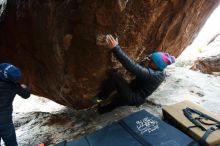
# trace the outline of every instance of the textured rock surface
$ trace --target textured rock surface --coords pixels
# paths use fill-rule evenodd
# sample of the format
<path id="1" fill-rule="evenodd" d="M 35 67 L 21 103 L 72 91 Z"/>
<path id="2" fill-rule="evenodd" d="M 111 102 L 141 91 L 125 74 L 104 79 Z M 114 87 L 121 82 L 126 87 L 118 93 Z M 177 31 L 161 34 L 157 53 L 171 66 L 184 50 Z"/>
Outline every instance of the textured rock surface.
<path id="1" fill-rule="evenodd" d="M 196 60 L 191 68 L 191 69 L 196 70 L 198 70 L 204 73 L 218 75 L 220 75 L 220 54 L 219 54 L 215 56 L 214 56 L 199 58 Z"/>
<path id="2" fill-rule="evenodd" d="M 107 124 L 119 119 L 132 113 L 139 110 L 144 109 L 158 117 L 162 116 L 161 110 L 162 106 L 170 105 L 184 100 L 189 100 L 195 103 L 199 104 L 210 111 L 220 114 L 220 89 L 220 76 L 216 77 L 212 75 L 204 74 L 187 69 L 178 67 L 176 68 L 170 67 L 167 71 L 168 76 L 166 80 L 146 101 L 146 103 L 139 107 L 135 107 L 127 106 L 118 108 L 111 112 L 106 114 L 100 115 L 95 112 L 91 110 L 79 110 L 77 111 L 66 108 L 59 111 L 49 113 L 45 110 L 47 112 L 42 112 L 19 113 L 14 114 L 14 121 L 19 144 L 19 146 L 33 146 L 39 143 L 44 143 L 47 145 L 65 140 L 76 139 L 80 137 L 88 134 L 96 130 L 101 128 Z M 31 101 L 31 99 L 22 101 L 24 105 L 25 105 Z M 20 109 L 15 108 L 15 113 L 22 108 L 21 106 Z M 23 109 L 27 112 L 26 107 L 24 106 Z M 37 103 L 41 105 L 42 104 L 37 101 L 34 102 Z"/>
<path id="3" fill-rule="evenodd" d="M 109 59 L 108 49 L 104 45 L 102 39 L 105 34 L 110 33 L 118 36 L 122 47 L 134 60 L 138 61 L 142 56 L 142 52 L 146 53 L 150 53 L 156 50 L 165 51 L 177 56 L 181 53 L 186 46 L 190 44 L 210 14 L 219 3 L 219 0 L 200 0 L 196 1 L 192 0 L 168 0 L 164 1 L 134 0 L 92 0 L 58 0 L 54 1 L 48 0 L 26 0 L 28 1 L 18 0 L 14 1 L 10 0 L 7 4 L 6 16 L 0 28 L 0 62 L 10 62 L 20 67 L 24 73 L 24 78 L 23 82 L 29 86 L 34 94 L 41 95 L 67 106 L 75 108 L 84 108 L 90 106 L 88 100 L 97 93 L 100 83 L 106 76 L 106 72 L 111 66 L 118 67 L 118 63 L 113 59 Z"/>

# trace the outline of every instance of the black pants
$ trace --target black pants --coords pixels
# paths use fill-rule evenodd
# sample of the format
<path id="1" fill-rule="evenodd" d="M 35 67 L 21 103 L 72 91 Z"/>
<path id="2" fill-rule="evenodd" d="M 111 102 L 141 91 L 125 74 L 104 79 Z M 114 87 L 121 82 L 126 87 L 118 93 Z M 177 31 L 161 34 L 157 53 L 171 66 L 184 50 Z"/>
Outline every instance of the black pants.
<path id="1" fill-rule="evenodd" d="M 109 75 L 109 77 L 103 83 L 101 87 L 102 87 L 101 91 L 100 92 L 97 96 L 101 99 L 103 99 L 108 98 L 111 93 L 115 91 L 117 91 L 116 95 L 114 95 L 111 103 L 102 107 L 99 108 L 99 112 L 102 113 L 108 112 L 119 106 L 129 105 L 130 106 L 138 106 L 144 103 L 144 97 L 140 96 L 140 94 L 134 91 L 136 90 L 132 89 L 130 85 L 119 73 L 114 72 Z"/>
<path id="2" fill-rule="evenodd" d="M 1 139 L 3 140 L 5 145 L 8 146 L 18 146 L 16 138 L 15 130 L 14 126 L 12 122 L 11 122 L 7 124 L 0 125 L 0 146 L 1 146 Z"/>

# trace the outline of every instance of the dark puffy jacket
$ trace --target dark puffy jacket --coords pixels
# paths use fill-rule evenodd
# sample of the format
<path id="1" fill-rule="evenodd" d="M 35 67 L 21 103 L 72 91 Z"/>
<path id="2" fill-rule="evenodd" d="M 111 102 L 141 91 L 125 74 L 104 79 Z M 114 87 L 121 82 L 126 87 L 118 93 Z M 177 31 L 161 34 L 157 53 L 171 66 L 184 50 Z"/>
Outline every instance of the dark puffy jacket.
<path id="1" fill-rule="evenodd" d="M 13 108 L 12 104 L 15 96 L 17 94 L 23 98 L 27 99 L 30 95 L 30 92 L 26 89 L 22 88 L 20 84 L 18 83 L 7 81 L 1 80 L 0 78 L 0 124 L 6 124 L 10 122 L 12 122 L 12 114 Z"/>
<path id="2" fill-rule="evenodd" d="M 142 97 L 146 98 L 147 97 L 154 92 L 163 81 L 165 79 L 165 75 L 163 71 L 152 70 L 152 69 L 148 67 L 144 67 L 136 63 L 127 56 L 122 50 L 118 44 L 116 47 L 112 49 L 112 51 L 114 54 L 114 55 L 125 68 L 136 76 L 136 78 L 131 82 L 131 86 L 134 91 L 134 92 L 139 93 Z"/>

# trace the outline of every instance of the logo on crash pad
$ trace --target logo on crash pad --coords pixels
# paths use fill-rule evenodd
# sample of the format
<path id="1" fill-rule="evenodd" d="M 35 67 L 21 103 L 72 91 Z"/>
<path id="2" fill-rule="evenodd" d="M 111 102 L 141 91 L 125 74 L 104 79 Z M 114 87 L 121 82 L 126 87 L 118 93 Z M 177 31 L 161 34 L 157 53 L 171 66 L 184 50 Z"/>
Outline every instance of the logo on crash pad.
<path id="1" fill-rule="evenodd" d="M 160 128 L 159 127 L 158 122 L 151 117 L 152 118 L 146 117 L 140 120 L 136 121 L 136 126 L 139 132 L 142 134 L 146 133 L 146 132 L 150 134 L 151 133 L 156 130 Z"/>

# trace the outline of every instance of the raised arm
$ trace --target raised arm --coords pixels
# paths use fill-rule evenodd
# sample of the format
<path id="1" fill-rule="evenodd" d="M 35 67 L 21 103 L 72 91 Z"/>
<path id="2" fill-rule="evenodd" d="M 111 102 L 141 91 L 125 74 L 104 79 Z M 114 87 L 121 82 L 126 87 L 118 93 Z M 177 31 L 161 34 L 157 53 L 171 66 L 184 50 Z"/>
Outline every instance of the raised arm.
<path id="1" fill-rule="evenodd" d="M 21 84 L 23 85 L 17 84 L 17 94 L 23 98 L 26 99 L 30 97 L 30 91 L 27 89 L 26 85 Z"/>
<path id="2" fill-rule="evenodd" d="M 143 67 L 136 63 L 131 59 L 127 56 L 127 55 L 121 48 L 118 44 L 118 42 L 110 35 L 108 35 L 106 39 L 108 46 L 114 54 L 114 55 L 125 68 L 129 71 L 135 74 L 136 76 L 146 78 L 150 75 L 151 69 Z"/>

